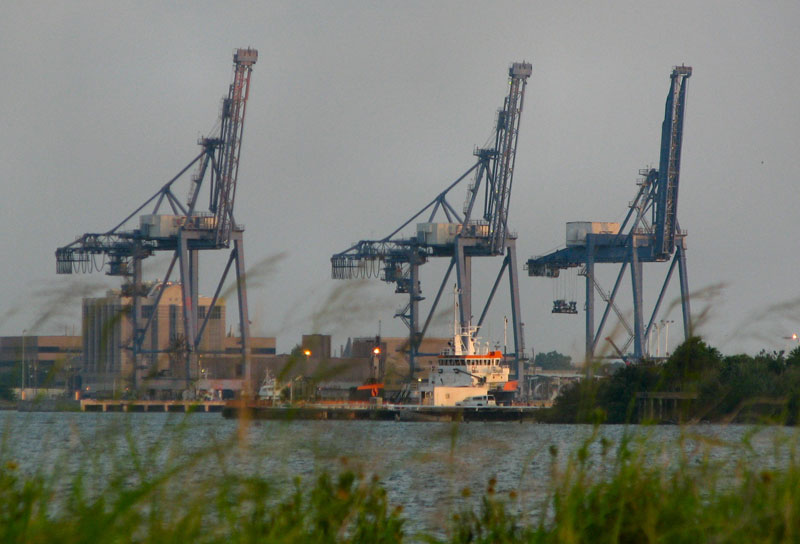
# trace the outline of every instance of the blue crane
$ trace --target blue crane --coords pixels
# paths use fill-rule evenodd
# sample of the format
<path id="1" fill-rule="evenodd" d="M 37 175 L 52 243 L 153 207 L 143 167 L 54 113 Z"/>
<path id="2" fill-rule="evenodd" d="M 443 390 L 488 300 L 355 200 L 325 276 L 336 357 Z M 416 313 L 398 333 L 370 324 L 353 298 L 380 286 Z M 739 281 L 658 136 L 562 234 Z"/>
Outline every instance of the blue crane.
<path id="1" fill-rule="evenodd" d="M 502 265 L 476 325 L 475 335 L 482 325 L 504 273 L 508 270 L 514 339 L 514 360 L 521 377 L 524 345 L 519 298 L 515 244 L 517 235 L 508 230 L 508 218 L 518 138 L 526 84 L 532 72 L 531 63 L 512 63 L 509 69 L 509 91 L 497 116 L 493 146 L 474 150 L 476 162 L 423 208 L 387 236 L 378 240 L 361 240 L 346 250 L 331 256 L 332 278 L 339 279 L 377 277 L 396 286 L 395 292 L 408 295 L 408 303 L 394 316 L 401 318 L 409 329 L 408 351 L 411 376 L 415 369 L 415 359 L 420 355 L 419 348 L 453 269 L 456 268 L 461 327 L 471 326 L 472 314 L 471 258 L 503 256 Z M 421 326 L 419 304 L 422 299 L 418 267 L 435 257 L 450 258 L 450 263 L 425 320 Z M 469 176 L 473 176 L 462 213 L 446 199 L 453 189 Z M 404 237 L 399 234 L 413 222 L 418 220 L 429 211 L 425 222 L 417 223 L 416 236 Z M 483 213 L 478 219 L 476 207 L 482 189 Z"/>
<path id="2" fill-rule="evenodd" d="M 107 275 L 124 277 L 123 294 L 131 297 L 131 318 L 133 333 L 130 348 L 133 354 L 134 370 L 130 376 L 134 389 L 150 368 L 142 360 L 142 345 L 155 315 L 151 313 L 147 321 L 143 319 L 141 298 L 148 294 L 142 279 L 142 261 L 159 251 L 172 252 L 173 257 L 164 277 L 168 281 L 177 263 L 182 289 L 182 302 L 185 348 L 186 385 L 189 386 L 191 369 L 197 368 L 197 350 L 211 313 L 211 307 L 202 320 L 198 319 L 199 251 L 229 249 L 232 241 L 234 246 L 211 303 L 212 308 L 217 303 L 224 282 L 233 264 L 236 270 L 240 325 L 246 384 L 250 385 L 249 344 L 249 326 L 244 264 L 243 227 L 235 222 L 233 213 L 244 124 L 252 69 L 259 55 L 255 49 L 236 49 L 233 56 L 234 73 L 227 97 L 223 99 L 217 136 L 200 138 L 201 152 L 153 195 L 114 227 L 105 232 L 84 234 L 71 243 L 56 250 L 56 272 L 62 274 L 107 269 Z M 175 193 L 175 185 L 193 166 L 196 170 L 190 181 L 187 202 L 182 202 Z M 200 210 L 200 195 L 204 179 L 208 179 L 208 207 L 206 211 Z M 139 215 L 139 228 L 124 230 L 131 220 L 152 205 L 148 214 Z M 157 306 L 164 291 L 160 289 L 153 304 Z"/>
<path id="3" fill-rule="evenodd" d="M 560 270 L 583 266 L 581 273 L 586 279 L 586 361 L 592 360 L 606 322 L 612 310 L 630 336 L 620 352 L 625 352 L 633 341 L 633 358 L 637 360 L 648 355 L 646 341 L 652 330 L 674 270 L 678 267 L 679 275 L 684 334 L 687 339 L 691 333 L 690 307 L 686 259 L 686 231 L 681 231 L 677 217 L 679 180 L 687 81 L 692 73 L 692 67 L 680 66 L 672 70 L 662 127 L 660 157 L 658 169 L 640 169 L 639 189 L 622 224 L 581 222 L 567 224 L 567 247 L 546 255 L 530 258 L 526 264 L 529 276 L 557 278 Z M 671 263 L 646 326 L 643 319 L 642 263 L 668 262 L 671 258 Z M 628 266 L 631 270 L 633 305 L 633 327 L 629 324 L 615 303 L 622 279 Z M 595 278 L 595 264 L 603 263 L 622 264 L 611 293 L 604 291 Z M 594 325 L 594 294 L 596 290 L 607 304 L 596 331 Z M 558 312 L 559 304 L 555 304 L 553 312 Z"/>

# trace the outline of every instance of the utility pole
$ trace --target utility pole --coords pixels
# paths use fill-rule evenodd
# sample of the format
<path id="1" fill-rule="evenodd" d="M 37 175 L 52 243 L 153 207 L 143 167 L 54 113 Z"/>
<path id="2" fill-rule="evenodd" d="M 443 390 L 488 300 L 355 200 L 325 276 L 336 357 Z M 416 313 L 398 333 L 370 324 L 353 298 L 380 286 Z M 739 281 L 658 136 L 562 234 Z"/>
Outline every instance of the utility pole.
<path id="1" fill-rule="evenodd" d="M 666 324 L 665 339 L 665 356 L 669 358 L 669 325 L 675 321 L 673 320 L 662 320 L 661 322 L 662 326 Z"/>
<path id="2" fill-rule="evenodd" d="M 21 383 L 20 398 L 22 398 L 24 394 L 25 384 L 25 376 L 26 370 L 25 366 L 26 352 L 26 348 L 25 344 L 27 331 L 25 328 L 22 332 L 22 362 L 21 360 L 22 370 Z"/>

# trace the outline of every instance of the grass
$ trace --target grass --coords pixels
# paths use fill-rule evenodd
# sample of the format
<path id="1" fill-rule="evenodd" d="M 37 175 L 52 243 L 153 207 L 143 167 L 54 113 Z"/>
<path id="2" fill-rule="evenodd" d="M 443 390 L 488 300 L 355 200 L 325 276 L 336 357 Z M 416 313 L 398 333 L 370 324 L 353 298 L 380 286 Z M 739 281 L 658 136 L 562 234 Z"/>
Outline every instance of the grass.
<path id="1" fill-rule="evenodd" d="M 776 450 L 788 455 L 780 469 L 764 469 L 762 460 L 750 456 L 733 463 L 712 460 L 715 446 L 700 439 L 699 446 L 683 434 L 677 449 L 665 447 L 658 451 L 653 443 L 625 438 L 611 451 L 611 445 L 596 435 L 570 456 L 566 466 L 561 468 L 554 464 L 549 494 L 540 506 L 539 519 L 525 522 L 525 516 L 514 505 L 515 494 L 498 498 L 491 481 L 484 495 L 480 509 L 467 509 L 453 516 L 452 535 L 436 542 L 465 543 L 524 542 L 544 543 L 695 542 L 800 542 L 800 467 L 792 440 L 785 438 Z M 600 448 L 600 456 L 590 454 L 591 447 Z M 738 446 L 753 452 L 746 442 Z"/>
<path id="2" fill-rule="evenodd" d="M 26 471 L 3 447 L 0 462 L 0 543 L 152 542 L 235 543 L 365 542 L 491 543 L 514 542 L 571 543 L 588 542 L 797 542 L 800 538 L 800 462 L 796 454 L 796 435 L 776 434 L 770 460 L 752 444 L 759 431 L 755 430 L 736 444 L 721 443 L 685 429 L 674 442 L 657 442 L 647 433 L 625 433 L 615 443 L 603 437 L 599 427 L 574 451 L 561 453 L 551 445 L 549 476 L 545 494 L 528 497 L 523 489 L 499 491 L 493 478 L 483 490 L 458 489 L 449 513 L 442 515 L 441 532 L 412 533 L 404 516 L 404 505 L 391 503 L 381 480 L 347 460 L 284 480 L 272 474 L 238 469 L 236 446 L 223 440 L 190 450 L 176 446 L 194 429 L 188 423 L 170 426 L 150 442 L 143 443 L 133 426 L 123 427 L 116 439 L 102 447 L 90 448 L 77 469 L 67 469 L 66 458 L 53 463 L 50 470 Z M 457 426 L 452 431 L 451 448 L 455 449 Z"/>

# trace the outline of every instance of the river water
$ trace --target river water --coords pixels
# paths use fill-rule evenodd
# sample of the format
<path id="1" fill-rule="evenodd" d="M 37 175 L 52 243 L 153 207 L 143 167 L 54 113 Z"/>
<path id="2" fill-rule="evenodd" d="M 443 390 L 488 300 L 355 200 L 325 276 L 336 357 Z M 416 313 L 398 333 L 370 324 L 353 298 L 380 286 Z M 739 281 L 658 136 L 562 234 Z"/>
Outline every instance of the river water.
<path id="1" fill-rule="evenodd" d="M 762 427 L 704 425 L 687 428 L 672 426 L 645 427 L 569 425 L 545 425 L 529 423 L 434 423 L 343 421 L 252 422 L 245 426 L 216 414 L 36 413 L 0 412 L 0 453 L 2 461 L 14 460 L 25 473 L 57 471 L 68 473 L 85 471 L 90 464 L 99 482 L 118 466 L 119 459 L 136 459 L 151 464 L 154 471 L 176 455 L 193 458 L 212 448 L 225 453 L 207 456 L 191 470 L 194 478 L 205 479 L 223 478 L 225 474 L 261 475 L 285 483 L 295 476 L 309 478 L 321 469 L 338 470 L 343 464 L 380 477 L 392 504 L 402 504 L 409 530 L 441 530 L 444 518 L 461 504 L 462 489 L 473 489 L 473 500 L 482 495 L 490 478 L 495 478 L 498 493 L 516 490 L 520 501 L 534 505 L 545 496 L 555 466 L 564 466 L 571 454 L 594 436 L 589 449 L 598 470 L 613 463 L 615 447 L 625 435 L 633 435 L 653 446 L 653 462 L 669 462 L 682 437 L 689 437 L 682 448 L 691 455 L 732 464 L 743 457 L 766 468 L 784 462 L 798 437 L 793 429 Z M 611 444 L 604 455 L 603 438 Z"/>

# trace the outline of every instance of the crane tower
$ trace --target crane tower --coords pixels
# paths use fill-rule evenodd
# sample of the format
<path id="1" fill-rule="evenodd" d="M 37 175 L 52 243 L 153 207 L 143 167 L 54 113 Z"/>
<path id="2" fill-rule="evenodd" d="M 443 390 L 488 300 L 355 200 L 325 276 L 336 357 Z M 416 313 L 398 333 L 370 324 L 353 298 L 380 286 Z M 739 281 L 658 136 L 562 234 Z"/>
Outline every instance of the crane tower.
<path id="1" fill-rule="evenodd" d="M 471 325 L 472 310 L 471 258 L 503 256 L 502 265 L 475 328 L 475 334 L 480 329 L 504 273 L 508 270 L 514 338 L 514 361 L 521 376 L 524 345 L 519 299 L 516 258 L 516 235 L 508 230 L 508 217 L 518 138 L 526 85 L 533 66 L 525 61 L 511 64 L 508 71 L 509 91 L 497 115 L 493 146 L 475 149 L 476 162 L 464 173 L 423 208 L 387 236 L 378 240 L 361 240 L 346 250 L 331 256 L 332 278 L 337 279 L 375 277 L 397 286 L 395 292 L 407 295 L 409 303 L 394 316 L 401 318 L 409 329 L 408 351 L 411 376 L 415 369 L 415 358 L 420 355 L 419 348 L 452 271 L 456 269 L 461 326 L 467 329 Z M 419 303 L 422 299 L 418 267 L 434 257 L 450 258 L 449 266 L 423 324 L 420 319 Z M 462 213 L 446 200 L 452 189 L 469 176 L 473 176 Z M 427 213 L 427 220 L 416 224 L 416 236 L 402 237 L 400 232 Z M 479 196 L 483 192 L 483 215 L 477 216 Z"/>
<path id="2" fill-rule="evenodd" d="M 106 274 L 124 278 L 123 292 L 132 298 L 131 317 L 133 337 L 128 348 L 132 350 L 134 365 L 132 380 L 135 389 L 149 368 L 142 360 L 142 345 L 155 313 L 143 320 L 141 298 L 147 295 L 142 276 L 142 261 L 157 252 L 170 252 L 174 255 L 163 278 L 169 280 L 177 263 L 182 291 L 182 316 L 184 328 L 186 387 L 190 385 L 191 369 L 196 368 L 198 346 L 231 266 L 235 264 L 244 375 L 246 387 L 251 387 L 249 348 L 249 328 L 244 260 L 243 236 L 244 228 L 234 220 L 234 206 L 244 124 L 252 70 L 258 58 L 257 49 L 239 48 L 233 54 L 233 80 L 223 101 L 216 136 L 200 138 L 201 152 L 153 195 L 115 226 L 104 232 L 84 234 L 71 243 L 56 250 L 56 273 L 90 272 L 106 268 Z M 203 250 L 230 249 L 232 241 L 233 247 L 208 311 L 202 320 L 198 316 L 198 282 L 199 266 L 198 253 Z M 196 169 L 189 183 L 188 197 L 185 203 L 176 196 L 176 183 L 192 168 Z M 201 187 L 208 178 L 208 206 L 204 211 L 200 204 Z M 128 226 L 138 214 L 139 226 L 132 229 Z M 163 289 L 158 292 L 154 305 L 160 300 Z"/>
<path id="3" fill-rule="evenodd" d="M 628 333 L 629 339 L 618 352 L 623 355 L 633 341 L 633 355 L 636 360 L 648 355 L 647 341 L 653 328 L 671 278 L 677 266 L 679 273 L 684 334 L 687 339 L 691 333 L 691 324 L 686 255 L 686 232 L 680 229 L 677 216 L 679 179 L 687 82 L 692 73 L 692 67 L 678 66 L 672 70 L 662 126 L 659 168 L 640 170 L 639 189 L 623 223 L 576 222 L 567 224 L 567 247 L 546 255 L 528 259 L 526 266 L 529 276 L 557 278 L 561 270 L 582 266 L 581 274 L 586 277 L 586 361 L 592 360 L 609 314 L 612 310 Z M 671 259 L 671 263 L 646 326 L 643 319 L 643 263 L 667 262 Z M 614 302 L 627 267 L 631 270 L 633 305 L 633 325 L 632 327 Z M 603 263 L 622 264 L 613 288 L 609 294 L 598 283 L 595 276 L 595 264 Z M 594 329 L 594 297 L 595 291 L 602 297 L 606 304 L 599 326 Z M 557 313 L 560 301 L 556 301 L 553 311 Z"/>

